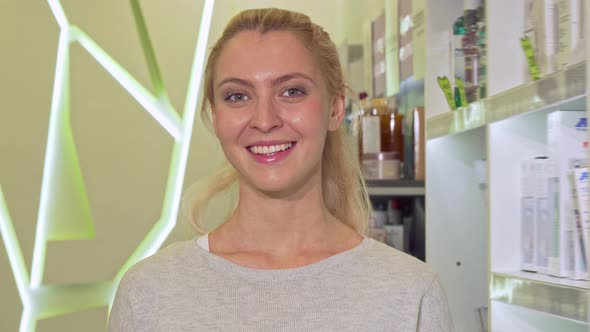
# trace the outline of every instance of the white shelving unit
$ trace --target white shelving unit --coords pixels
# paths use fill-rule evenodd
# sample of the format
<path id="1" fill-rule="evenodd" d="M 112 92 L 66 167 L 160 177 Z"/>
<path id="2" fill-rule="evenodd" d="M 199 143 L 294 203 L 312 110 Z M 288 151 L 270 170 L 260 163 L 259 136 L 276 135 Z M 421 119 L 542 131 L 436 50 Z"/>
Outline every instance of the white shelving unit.
<path id="1" fill-rule="evenodd" d="M 441 53 L 447 44 L 436 39 L 448 36 L 454 20 L 462 14 L 463 0 L 427 1 L 427 44 L 432 46 L 428 49 L 425 99 L 428 119 L 426 125 L 426 260 L 440 276 L 448 295 L 457 332 L 483 331 L 476 309 L 488 306 L 487 328 L 492 332 L 517 331 L 588 331 L 590 283 L 520 271 L 520 162 L 524 159 L 546 154 L 546 115 L 555 110 L 587 110 L 587 63 L 578 64 L 534 82 L 526 82 L 524 57 L 518 42 L 523 30 L 524 0 L 486 0 L 488 39 L 488 91 L 491 96 L 466 108 L 449 112 L 442 93 L 436 84 L 436 76 L 450 75 L 449 56 Z M 487 185 L 478 185 L 477 160 L 485 160 Z"/>
<path id="2" fill-rule="evenodd" d="M 476 309 L 486 306 L 488 301 L 487 281 L 488 259 L 488 242 L 486 192 L 477 185 L 473 163 L 486 157 L 486 127 L 480 127 L 456 134 L 429 140 L 426 147 L 426 261 L 439 275 L 446 290 L 457 331 L 480 331 L 481 323 Z"/>
<path id="3" fill-rule="evenodd" d="M 512 115 L 488 124 L 489 187 L 490 277 L 491 323 L 496 331 L 496 324 L 505 324 L 505 312 L 516 306 L 535 310 L 537 315 L 546 314 L 545 321 L 553 316 L 553 326 L 559 326 L 562 331 L 587 331 L 588 299 L 588 290 L 590 283 L 575 281 L 534 273 L 519 272 L 520 262 L 520 187 L 520 175 L 519 162 L 524 159 L 546 154 L 546 117 L 549 112 L 556 110 L 586 110 L 586 98 L 583 94 L 576 96 L 563 96 L 562 100 L 537 108 L 531 107 L 532 111 Z M 565 76 L 573 69 L 584 74 L 586 66 L 580 65 L 535 83 L 540 88 L 549 81 Z M 529 321 L 525 320 L 519 323 L 533 331 L 551 331 L 542 325 L 537 326 L 538 319 Z M 519 94 L 522 88 L 517 88 L 507 93 Z M 493 310 L 497 305 L 503 310 Z M 507 190 L 512 187 L 517 190 Z"/>

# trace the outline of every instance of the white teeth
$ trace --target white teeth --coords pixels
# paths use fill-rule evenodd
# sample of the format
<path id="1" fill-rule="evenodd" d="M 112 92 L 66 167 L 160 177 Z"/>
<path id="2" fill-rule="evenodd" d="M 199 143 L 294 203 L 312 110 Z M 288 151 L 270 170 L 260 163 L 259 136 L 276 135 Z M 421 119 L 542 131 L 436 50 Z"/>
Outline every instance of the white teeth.
<path id="1" fill-rule="evenodd" d="M 249 149 L 252 153 L 257 154 L 271 154 L 282 151 L 286 150 L 292 147 L 292 143 L 289 143 L 285 144 L 270 146 L 251 146 Z"/>

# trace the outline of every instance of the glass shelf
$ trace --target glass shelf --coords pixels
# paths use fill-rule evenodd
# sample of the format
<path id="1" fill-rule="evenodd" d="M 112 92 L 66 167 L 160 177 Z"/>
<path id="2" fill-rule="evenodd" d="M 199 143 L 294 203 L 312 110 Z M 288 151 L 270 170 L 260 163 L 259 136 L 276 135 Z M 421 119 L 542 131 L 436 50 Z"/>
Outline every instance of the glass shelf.
<path id="1" fill-rule="evenodd" d="M 528 83 L 502 93 L 471 104 L 466 107 L 445 113 L 428 119 L 426 123 L 427 129 L 427 139 L 431 139 L 461 132 L 522 114 L 537 110 L 578 109 L 585 109 L 586 85 L 585 73 L 586 63 L 582 62 L 562 71 L 547 76 L 537 81 Z"/>
<path id="2" fill-rule="evenodd" d="M 412 180 L 402 179 L 400 180 L 366 180 L 367 190 L 370 196 L 423 196 L 425 192 L 424 181 L 420 180 Z"/>
<path id="3" fill-rule="evenodd" d="M 491 272 L 490 297 L 492 301 L 496 301 L 527 308 L 569 319 L 585 323 L 587 322 L 588 314 L 588 298 L 590 286 L 590 282 L 586 281 L 579 281 L 563 278 L 559 278 L 537 273 L 518 271 L 510 271 L 506 272 Z"/>

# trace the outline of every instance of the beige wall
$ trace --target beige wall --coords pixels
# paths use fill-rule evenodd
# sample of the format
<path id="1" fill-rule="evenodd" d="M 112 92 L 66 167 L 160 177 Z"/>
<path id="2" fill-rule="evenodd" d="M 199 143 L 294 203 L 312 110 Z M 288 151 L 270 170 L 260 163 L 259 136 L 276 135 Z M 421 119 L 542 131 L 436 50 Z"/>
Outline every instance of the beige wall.
<path id="1" fill-rule="evenodd" d="M 172 140 L 164 131 L 77 43 L 71 47 L 71 120 L 97 236 L 91 241 L 54 242 L 48 245 L 44 284 L 66 284 L 110 280 L 159 216 L 170 159 Z M 28 269 L 31 263 L 48 126 L 59 30 L 46 1 L 3 1 L 0 5 L 0 145 L 0 180 Z M 182 111 L 197 32 L 202 1 L 175 0 L 171 1 L 140 1 L 142 6 L 164 79 L 173 104 L 177 110 Z M 128 1 L 113 0 L 103 1 L 67 0 L 62 3 L 70 21 L 83 29 L 141 83 L 149 88 L 149 79 Z M 244 8 L 268 6 L 304 11 L 330 32 L 336 42 L 359 39 L 363 17 L 375 17 L 383 6 L 383 0 L 370 2 L 337 0 L 327 1 L 256 1 L 218 0 L 214 12 L 210 42 L 215 40 L 231 15 Z M 196 119 L 186 176 L 185 187 L 211 173 L 224 159 L 215 140 Z M 3 243 L 0 238 L 0 331 L 14 331 L 18 329 L 22 307 Z M 40 321 L 37 331 L 103 331 L 106 317 L 106 307 Z M 192 237 L 187 226 L 180 221 L 167 243 Z M 217 211 L 213 216 L 222 216 L 224 211 Z"/>

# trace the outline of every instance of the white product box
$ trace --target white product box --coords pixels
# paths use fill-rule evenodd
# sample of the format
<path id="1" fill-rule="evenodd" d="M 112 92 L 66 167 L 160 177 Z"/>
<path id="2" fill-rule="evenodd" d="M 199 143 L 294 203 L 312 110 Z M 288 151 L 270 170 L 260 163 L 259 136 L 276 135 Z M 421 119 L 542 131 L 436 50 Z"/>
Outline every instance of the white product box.
<path id="1" fill-rule="evenodd" d="M 588 212 L 588 169 L 586 167 L 574 169 L 570 173 L 570 184 L 572 188 L 572 202 L 573 212 L 575 219 L 575 246 L 574 244 L 576 269 L 574 275 L 574 279 L 584 279 L 588 280 L 589 277 L 587 268 L 589 251 L 590 222 Z"/>
<path id="2" fill-rule="evenodd" d="M 386 237 L 385 229 L 383 228 L 370 227 L 369 230 L 369 237 L 370 237 L 375 240 L 381 242 L 385 242 L 385 235 Z"/>
<path id="3" fill-rule="evenodd" d="M 547 125 L 548 131 L 547 136 L 550 173 L 549 182 L 549 212 L 553 228 L 553 238 L 549 260 L 549 274 L 561 277 L 573 277 L 575 269 L 575 253 L 574 249 L 575 223 L 572 210 L 571 187 L 567 172 L 575 168 L 586 166 L 587 130 L 587 120 L 585 111 L 556 111 L 548 114 Z"/>
<path id="4" fill-rule="evenodd" d="M 386 238 L 385 242 L 392 247 L 401 251 L 404 252 L 406 251 L 405 234 L 404 229 L 404 225 L 385 225 Z"/>
<path id="5" fill-rule="evenodd" d="M 524 0 L 524 36 L 528 37 L 531 43 L 536 60 L 538 64 L 539 58 L 539 54 L 536 35 L 535 30 L 535 4 L 536 0 Z M 525 71 L 525 77 L 530 77 L 529 68 L 528 65 L 524 67 Z"/>
<path id="6" fill-rule="evenodd" d="M 521 216 L 521 270 L 528 271 L 536 272 L 537 268 L 535 260 L 536 244 L 535 217 L 535 198 L 531 197 L 523 197 L 521 200 L 522 207 L 521 208 L 522 215 Z"/>
<path id="7" fill-rule="evenodd" d="M 522 191 L 521 200 L 521 241 L 520 245 L 521 249 L 521 269 L 527 271 L 537 271 L 535 259 L 536 245 L 535 212 L 535 188 L 534 167 L 535 165 L 534 160 L 524 160 L 521 164 L 521 187 Z"/>
<path id="8" fill-rule="evenodd" d="M 538 272 L 543 273 L 548 273 L 548 258 L 551 250 L 552 238 L 552 224 L 549 215 L 548 196 L 549 192 L 548 188 L 549 170 L 549 161 L 547 157 L 536 157 L 533 162 L 534 193 L 535 203 L 535 264 Z"/>
<path id="9" fill-rule="evenodd" d="M 534 0 L 532 4 L 532 9 L 531 13 L 532 17 L 535 41 L 534 42 L 536 51 L 536 59 L 540 69 L 542 76 L 552 73 L 556 70 L 558 43 L 558 37 L 557 33 L 558 25 L 558 16 L 556 2 L 558 0 Z"/>
<path id="10" fill-rule="evenodd" d="M 558 26 L 558 69 L 563 69 L 584 59 L 582 55 L 581 59 L 578 53 L 584 53 L 583 32 L 583 5 L 585 0 L 557 0 Z"/>

